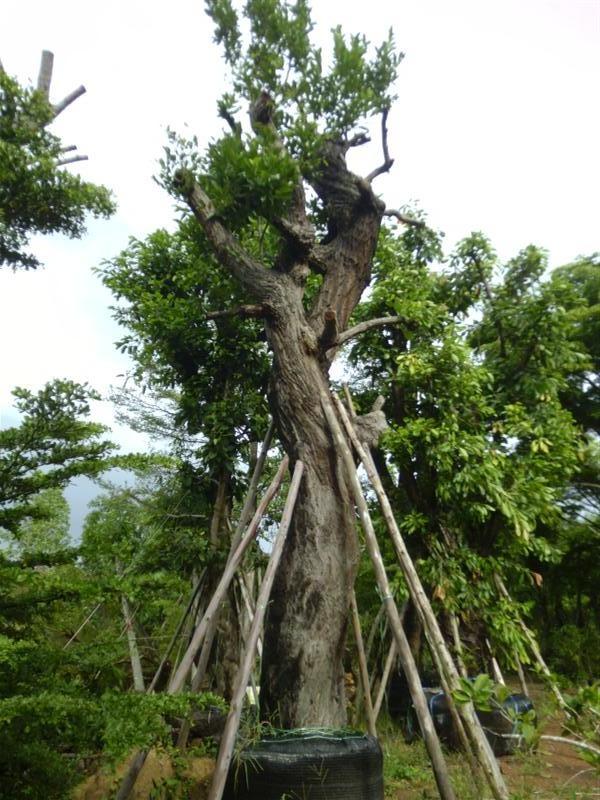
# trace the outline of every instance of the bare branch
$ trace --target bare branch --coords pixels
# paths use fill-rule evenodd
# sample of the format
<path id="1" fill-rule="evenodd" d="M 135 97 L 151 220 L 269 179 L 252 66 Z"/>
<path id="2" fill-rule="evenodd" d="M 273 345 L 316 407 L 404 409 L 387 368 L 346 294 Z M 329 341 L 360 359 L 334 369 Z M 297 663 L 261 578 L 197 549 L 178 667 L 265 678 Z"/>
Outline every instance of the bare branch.
<path id="1" fill-rule="evenodd" d="M 57 166 L 62 166 L 73 163 L 88 160 L 88 155 L 76 155 L 74 156 L 57 161 Z"/>
<path id="2" fill-rule="evenodd" d="M 370 183 L 378 176 L 389 171 L 394 163 L 394 159 L 389 156 L 387 120 L 389 112 L 389 108 L 385 108 L 382 113 L 382 146 L 384 158 L 383 164 L 371 172 L 367 177 L 367 181 Z"/>
<path id="3" fill-rule="evenodd" d="M 274 295 L 278 276 L 276 272 L 267 269 L 260 263 L 253 259 L 236 238 L 224 225 L 218 216 L 213 202 L 196 181 L 189 170 L 179 169 L 174 177 L 174 182 L 202 227 L 221 265 L 231 273 L 250 294 L 260 301 L 266 301 Z"/>
<path id="4" fill-rule="evenodd" d="M 2 61 L 0 59 L 0 74 L 4 73 L 5 72 Z"/>
<path id="5" fill-rule="evenodd" d="M 54 118 L 55 118 L 77 99 L 86 92 L 85 86 L 81 85 L 76 89 L 64 98 L 58 103 L 53 106 L 54 112 Z"/>
<path id="6" fill-rule="evenodd" d="M 234 308 L 211 312 L 207 313 L 206 318 L 210 320 L 226 317 L 237 316 L 243 318 L 258 318 L 266 316 L 268 312 L 267 307 L 261 304 L 248 304 Z"/>
<path id="7" fill-rule="evenodd" d="M 361 146 L 371 141 L 370 137 L 365 130 L 356 134 L 345 142 L 348 149 L 359 146 Z"/>
<path id="8" fill-rule="evenodd" d="M 64 146 L 60 148 L 60 152 L 63 153 L 69 152 L 73 151 L 77 149 L 77 145 L 67 145 L 69 146 Z"/>
<path id="9" fill-rule="evenodd" d="M 421 220 L 417 220 L 404 214 L 404 213 L 397 209 L 388 209 L 383 212 L 383 216 L 391 217 L 395 217 L 400 223 L 407 225 L 418 227 L 425 227 L 425 223 Z"/>
<path id="10" fill-rule="evenodd" d="M 47 99 L 49 96 L 50 87 L 52 76 L 54 56 L 52 52 L 45 50 L 42 53 L 40 67 L 37 84 L 37 90 L 40 91 Z"/>
<path id="11" fill-rule="evenodd" d="M 386 325 L 391 325 L 400 324 L 407 321 L 404 317 L 396 316 L 387 316 L 389 317 L 375 318 L 358 324 L 340 334 L 337 339 L 333 344 L 338 347 L 342 345 L 351 339 L 375 327 L 382 327 Z"/>
<path id="12" fill-rule="evenodd" d="M 231 113 L 223 106 L 219 106 L 219 116 L 226 121 L 232 132 L 236 135 L 241 135 L 242 129 L 241 124 L 237 122 Z"/>
<path id="13" fill-rule="evenodd" d="M 323 349 L 327 350 L 334 346 L 338 339 L 338 328 L 337 315 L 335 310 L 329 307 L 324 314 L 324 324 L 323 331 L 320 337 L 320 344 Z"/>

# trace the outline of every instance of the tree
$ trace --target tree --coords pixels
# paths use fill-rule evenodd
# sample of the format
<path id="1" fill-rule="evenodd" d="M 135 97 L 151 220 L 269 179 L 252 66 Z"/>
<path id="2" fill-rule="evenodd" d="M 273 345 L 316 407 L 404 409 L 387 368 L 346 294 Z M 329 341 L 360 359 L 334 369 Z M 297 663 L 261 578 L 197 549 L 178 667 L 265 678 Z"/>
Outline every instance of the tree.
<path id="1" fill-rule="evenodd" d="M 72 478 L 80 475 L 95 476 L 109 467 L 109 456 L 115 447 L 103 437 L 107 429 L 103 425 L 87 421 L 91 401 L 100 398 L 90 387 L 65 380 L 54 380 L 36 394 L 24 388 L 15 389 L 16 406 L 23 416 L 20 425 L 0 430 L 0 526 L 15 536 L 26 519 L 38 519 L 48 515 L 44 504 L 40 502 L 40 493 L 53 489 L 65 487 Z"/>
<path id="2" fill-rule="evenodd" d="M 358 562 L 356 527 L 348 486 L 340 470 L 321 404 L 329 389 L 329 372 L 339 338 L 370 279 L 370 269 L 385 208 L 372 187 L 376 176 L 390 169 L 386 122 L 400 55 L 396 53 L 391 36 L 373 52 L 362 35 L 345 38 L 340 29 L 334 30 L 331 66 L 325 69 L 323 53 L 311 42 L 312 23 L 307 3 L 249 0 L 243 8 L 251 30 L 245 38 L 237 10 L 226 0 L 206 3 L 233 79 L 231 91 L 220 100 L 219 112 L 229 129 L 200 156 L 196 144 L 172 135 L 163 163 L 162 182 L 178 200 L 184 199 L 196 218 L 196 227 L 185 216 L 178 235 L 200 242 L 204 252 L 195 266 L 199 277 L 210 262 L 234 284 L 242 306 L 220 309 L 223 315 L 260 318 L 272 358 L 267 392 L 281 443 L 293 464 L 301 457 L 306 469 L 287 543 L 275 584 L 266 627 L 261 684 L 262 715 L 286 727 L 343 724 L 346 716 L 342 664 L 350 597 Z M 370 141 L 361 123 L 372 115 L 382 115 L 385 162 L 365 178 L 354 174 L 347 165 L 347 151 Z M 172 276 L 174 297 L 188 278 L 166 254 L 163 263 Z M 149 239 L 143 258 L 133 247 L 127 257 L 144 273 L 154 243 Z M 251 131 L 247 131 L 236 117 L 239 104 L 250 108 Z M 152 325 L 154 315 L 140 318 L 139 326 Z M 205 376 L 202 363 L 195 363 L 196 374 Z M 207 325 L 205 317 L 192 320 L 198 327 Z"/>
<path id="3" fill-rule="evenodd" d="M 402 235 L 381 237 L 374 268 L 375 279 L 369 298 L 357 308 L 356 320 L 394 317 L 395 323 L 369 330 L 351 348 L 354 393 L 362 407 L 368 407 L 375 395 L 382 394 L 390 427 L 378 459 L 411 551 L 442 615 L 448 612 L 460 615 L 470 642 L 479 645 L 473 654 L 486 661 L 485 637 L 490 638 L 507 665 L 513 663 L 515 650 L 527 661 L 516 613 L 524 608 L 499 599 L 494 576 L 500 574 L 516 599 L 540 604 L 542 578 L 558 573 L 567 542 L 577 536 L 582 552 L 589 553 L 595 539 L 591 527 L 580 519 L 590 502 L 573 495 L 593 461 L 585 437 L 569 407 L 572 389 L 591 368 L 577 321 L 582 317 L 582 294 L 573 283 L 547 274 L 545 253 L 529 246 L 506 264 L 500 264 L 486 237 L 476 233 L 461 241 L 443 269 L 439 237 L 425 227 Z M 418 651 L 420 643 L 418 631 L 410 637 Z M 575 526 L 567 517 L 567 508 L 578 522 Z"/>
<path id="4" fill-rule="evenodd" d="M 65 152 L 74 148 L 63 146 L 60 140 L 47 129 L 56 116 L 86 90 L 81 87 L 57 105 L 51 105 L 48 98 L 52 65 L 52 54 L 45 52 L 37 88 L 24 88 L 0 67 L 0 266 L 6 265 L 14 268 L 35 268 L 39 266 L 39 260 L 25 249 L 32 234 L 62 233 L 77 239 L 85 232 L 85 218 L 88 213 L 96 217 L 109 217 L 114 211 L 115 207 L 108 189 L 85 181 L 63 169 L 65 164 L 86 158 L 82 156 L 65 157 Z"/>

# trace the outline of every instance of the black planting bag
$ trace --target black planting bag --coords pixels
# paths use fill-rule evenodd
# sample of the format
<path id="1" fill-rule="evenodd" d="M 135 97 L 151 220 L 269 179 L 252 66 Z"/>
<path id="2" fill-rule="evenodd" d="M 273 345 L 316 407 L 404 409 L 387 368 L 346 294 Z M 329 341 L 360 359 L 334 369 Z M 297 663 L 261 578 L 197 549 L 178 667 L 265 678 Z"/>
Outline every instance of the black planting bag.
<path id="1" fill-rule="evenodd" d="M 292 800 L 383 800 L 382 751 L 375 737 L 356 733 L 313 731 L 305 729 L 299 731 L 290 731 L 267 737 L 242 750 L 232 761 L 223 800 L 279 800 L 283 797 Z"/>

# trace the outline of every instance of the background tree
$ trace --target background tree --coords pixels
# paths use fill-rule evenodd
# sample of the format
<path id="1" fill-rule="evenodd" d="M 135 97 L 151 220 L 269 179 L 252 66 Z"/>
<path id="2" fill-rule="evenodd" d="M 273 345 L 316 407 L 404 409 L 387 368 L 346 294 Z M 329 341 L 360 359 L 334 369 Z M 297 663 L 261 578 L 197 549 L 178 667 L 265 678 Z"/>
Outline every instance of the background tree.
<path id="1" fill-rule="evenodd" d="M 13 268 L 36 268 L 40 261 L 25 249 L 32 234 L 62 233 L 74 238 L 80 237 L 85 231 L 85 218 L 87 214 L 97 217 L 109 217 L 114 211 L 115 207 L 109 191 L 69 173 L 63 166 L 74 161 L 84 160 L 85 156 L 65 156 L 74 147 L 63 147 L 61 140 L 47 129 L 53 120 L 85 90 L 82 86 L 55 106 L 50 103 L 49 96 L 53 57 L 51 53 L 44 51 L 37 88 L 23 87 L 0 66 L 0 266 L 7 265 Z"/>

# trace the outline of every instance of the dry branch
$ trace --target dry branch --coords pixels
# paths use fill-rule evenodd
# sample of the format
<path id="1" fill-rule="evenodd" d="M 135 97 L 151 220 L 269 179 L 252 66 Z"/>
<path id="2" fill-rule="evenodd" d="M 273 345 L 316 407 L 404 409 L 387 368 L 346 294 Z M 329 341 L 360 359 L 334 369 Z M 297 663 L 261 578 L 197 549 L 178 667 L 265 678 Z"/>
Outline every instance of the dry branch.
<path id="1" fill-rule="evenodd" d="M 405 214 L 398 209 L 385 208 L 387 209 L 383 212 L 383 216 L 392 217 L 396 218 L 400 223 L 407 225 L 418 227 L 425 227 L 425 223 L 421 220 L 417 220 Z"/>
<path id="2" fill-rule="evenodd" d="M 37 90 L 41 92 L 47 99 L 49 96 L 50 87 L 52 76 L 54 56 L 52 52 L 45 50 L 42 53 L 39 73 L 37 83 Z"/>
<path id="3" fill-rule="evenodd" d="M 358 324 L 348 329 L 340 334 L 332 346 L 341 346 L 351 339 L 373 328 L 380 327 L 387 325 L 394 325 L 401 324 L 406 322 L 406 318 L 398 316 L 386 316 L 388 317 L 375 318 Z"/>
<path id="4" fill-rule="evenodd" d="M 382 146 L 384 158 L 383 164 L 372 171 L 367 177 L 367 181 L 370 183 L 378 176 L 389 171 L 393 165 L 394 159 L 389 156 L 387 120 L 389 112 L 389 108 L 385 108 L 382 113 L 381 128 L 382 126 Z"/>
<path id="5" fill-rule="evenodd" d="M 55 118 L 60 114 L 70 105 L 81 96 L 86 92 L 85 86 L 81 85 L 69 94 L 58 103 L 53 106 L 54 118 Z"/>

